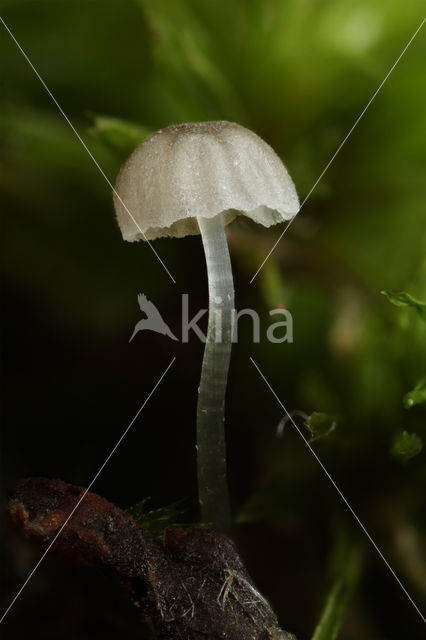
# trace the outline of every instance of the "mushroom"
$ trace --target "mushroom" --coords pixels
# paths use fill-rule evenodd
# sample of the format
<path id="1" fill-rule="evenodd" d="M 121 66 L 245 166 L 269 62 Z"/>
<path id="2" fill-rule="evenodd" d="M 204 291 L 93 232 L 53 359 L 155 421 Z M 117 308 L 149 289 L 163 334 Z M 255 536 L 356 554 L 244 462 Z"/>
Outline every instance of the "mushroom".
<path id="1" fill-rule="evenodd" d="M 235 123 L 218 121 L 173 125 L 152 134 L 137 147 L 120 170 L 115 186 L 114 201 L 118 221 L 124 240 L 133 241 L 201 234 L 206 259 L 209 291 L 209 309 L 208 328 L 200 381 L 197 412 L 197 456 L 199 500 L 202 522 L 212 524 L 222 531 L 228 530 L 231 523 L 227 482 L 224 425 L 224 405 L 231 348 L 234 311 L 234 285 L 225 228 L 237 215 L 244 215 L 267 227 L 291 218 L 299 211 L 299 202 L 293 182 L 281 161 L 269 145 L 251 131 Z"/>

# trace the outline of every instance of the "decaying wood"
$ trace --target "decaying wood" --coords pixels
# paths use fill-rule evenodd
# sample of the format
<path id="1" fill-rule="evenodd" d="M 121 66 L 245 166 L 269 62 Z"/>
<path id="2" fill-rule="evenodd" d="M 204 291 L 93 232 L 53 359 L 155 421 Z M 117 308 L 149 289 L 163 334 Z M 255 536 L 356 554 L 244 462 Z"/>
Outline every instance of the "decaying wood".
<path id="1" fill-rule="evenodd" d="M 167 528 L 163 541 L 157 540 L 145 530 L 139 527 L 129 515 L 96 494 L 88 492 L 56 541 L 53 547 L 76 561 L 107 572 L 113 579 L 118 580 L 133 602 L 141 610 L 141 638 L 162 640 L 292 640 L 293 636 L 280 629 L 275 615 L 268 603 L 255 587 L 242 562 L 234 544 L 228 537 L 206 528 Z M 68 517 L 85 489 L 56 480 L 30 478 L 20 482 L 10 503 L 9 510 L 13 522 L 24 531 L 26 535 L 47 544 L 52 540 Z"/>

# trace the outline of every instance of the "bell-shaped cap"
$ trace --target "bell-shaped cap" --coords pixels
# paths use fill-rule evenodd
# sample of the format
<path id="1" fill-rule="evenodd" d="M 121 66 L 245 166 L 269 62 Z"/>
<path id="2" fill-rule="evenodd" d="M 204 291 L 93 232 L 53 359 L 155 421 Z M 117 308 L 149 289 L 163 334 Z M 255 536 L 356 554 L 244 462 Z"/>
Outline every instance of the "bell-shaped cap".
<path id="1" fill-rule="evenodd" d="M 114 201 L 118 222 L 124 239 L 131 242 L 143 239 L 151 240 L 160 237 L 180 237 L 199 233 L 197 217 L 211 218 L 222 213 L 226 225 L 238 215 L 244 215 L 267 227 L 291 218 L 299 211 L 299 203 L 294 184 L 282 162 L 270 146 L 253 132 L 237 124 L 224 121 L 213 122 L 191 123 L 170 126 L 149 136 L 133 152 L 120 170 L 115 186 Z"/>

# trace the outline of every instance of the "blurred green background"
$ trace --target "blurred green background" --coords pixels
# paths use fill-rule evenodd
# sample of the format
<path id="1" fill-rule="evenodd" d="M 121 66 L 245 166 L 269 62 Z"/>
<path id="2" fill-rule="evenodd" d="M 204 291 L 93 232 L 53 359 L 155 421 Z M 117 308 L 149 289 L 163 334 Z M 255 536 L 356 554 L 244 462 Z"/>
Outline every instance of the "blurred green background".
<path id="1" fill-rule="evenodd" d="M 275 432 L 284 412 L 248 359 L 253 357 L 288 410 L 326 413 L 324 420 L 312 419 L 315 450 L 422 611 L 426 612 L 426 479 L 424 441 L 426 437 L 426 320 L 426 217 L 425 212 L 426 116 L 424 70 L 425 32 L 423 28 L 255 280 L 249 282 L 282 230 L 266 230 L 239 219 L 229 229 L 238 308 L 256 308 L 267 326 L 269 309 L 283 305 L 294 315 L 294 343 L 252 345 L 248 320 L 233 353 L 227 401 L 227 429 L 231 494 L 238 525 L 236 535 L 251 574 L 278 612 L 282 626 L 302 640 L 311 638 L 327 597 L 337 593 L 344 617 L 343 626 L 316 636 L 316 640 L 390 640 L 425 637 L 423 622 L 365 536 L 290 422 L 279 440 Z M 130 334 L 140 316 L 136 296 L 141 291 L 156 304 L 173 329 L 180 336 L 180 293 L 189 293 L 193 312 L 207 305 L 207 286 L 200 239 L 160 240 L 154 246 L 178 282 L 171 281 L 146 244 L 124 244 L 114 218 L 111 190 L 5 29 L 0 25 L 2 79 L 0 125 L 0 184 L 2 196 L 3 505 L 19 476 L 40 475 L 87 485 L 174 355 L 174 365 L 93 489 L 123 507 L 150 495 L 154 507 L 185 497 L 188 507 L 187 520 L 196 520 L 195 413 L 202 346 L 195 337 L 187 346 L 153 334 L 141 334 L 129 345 Z M 112 183 L 123 160 L 147 132 L 178 122 L 227 119 L 253 129 L 281 155 L 303 200 L 420 23 L 424 3 L 383 0 L 16 0 L 0 3 L 3 18 Z M 139 638 L 136 616 L 102 580 L 49 555 L 3 625 L 7 638 Z M 6 607 L 41 553 L 12 530 L 3 516 L 5 585 L 2 603 Z M 407 291 L 419 303 L 397 308 L 380 291 Z M 313 434 L 295 417 L 306 438 Z M 405 396 L 417 386 L 413 403 Z M 335 430 L 324 428 L 338 416 Z"/>

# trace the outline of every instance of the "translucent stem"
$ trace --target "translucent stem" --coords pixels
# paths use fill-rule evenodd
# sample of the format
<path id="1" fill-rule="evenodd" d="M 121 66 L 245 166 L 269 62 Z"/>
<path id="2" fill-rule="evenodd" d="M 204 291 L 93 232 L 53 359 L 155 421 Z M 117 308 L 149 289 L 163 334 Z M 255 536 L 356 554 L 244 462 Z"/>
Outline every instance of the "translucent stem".
<path id="1" fill-rule="evenodd" d="M 212 524 L 221 531 L 229 531 L 231 522 L 226 467 L 226 450 L 224 428 L 224 408 L 227 380 L 231 351 L 232 329 L 232 317 L 234 306 L 234 289 L 230 258 L 222 216 L 219 215 L 211 219 L 198 218 L 206 258 L 209 292 L 209 310 L 208 329 L 201 374 L 197 412 L 197 442 L 198 488 L 202 522 Z"/>

